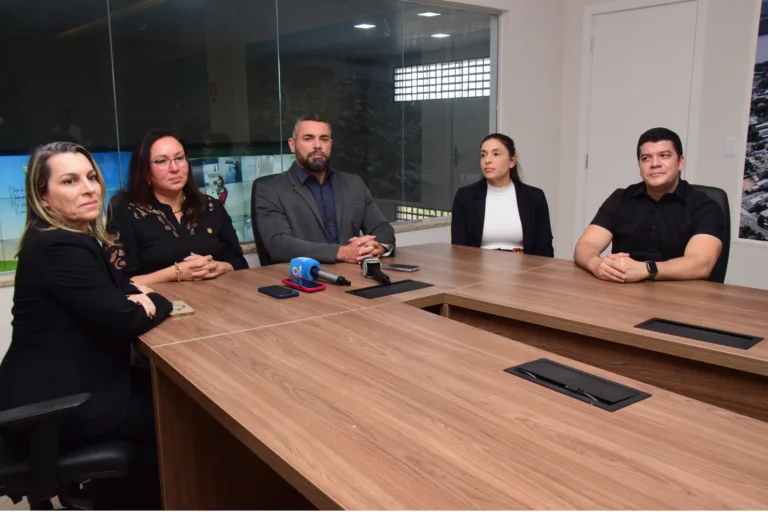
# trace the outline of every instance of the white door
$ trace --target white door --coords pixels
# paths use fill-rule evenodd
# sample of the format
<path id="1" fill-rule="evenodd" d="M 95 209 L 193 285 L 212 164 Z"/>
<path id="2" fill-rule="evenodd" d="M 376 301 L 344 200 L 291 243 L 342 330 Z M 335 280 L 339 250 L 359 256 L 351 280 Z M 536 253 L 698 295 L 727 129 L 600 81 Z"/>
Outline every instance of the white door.
<path id="1" fill-rule="evenodd" d="M 584 212 L 583 223 L 577 233 L 577 238 L 590 222 L 605 199 L 615 190 L 640 181 L 636 155 L 636 146 L 639 136 L 649 128 L 663 126 L 675 131 L 682 139 L 685 153 L 688 129 L 697 16 L 697 0 L 593 15 L 591 73 Z"/>

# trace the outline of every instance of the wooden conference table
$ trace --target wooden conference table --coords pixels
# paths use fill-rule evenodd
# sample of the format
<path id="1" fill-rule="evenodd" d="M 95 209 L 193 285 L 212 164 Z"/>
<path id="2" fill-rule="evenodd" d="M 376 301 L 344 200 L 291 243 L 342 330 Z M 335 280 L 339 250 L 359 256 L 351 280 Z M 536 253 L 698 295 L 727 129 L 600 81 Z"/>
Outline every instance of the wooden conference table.
<path id="1" fill-rule="evenodd" d="M 768 396 L 768 340 L 744 351 L 632 327 L 651 316 L 768 337 L 768 292 L 701 282 L 620 285 L 600 282 L 564 261 L 439 244 L 399 248 L 396 262 L 421 265 L 419 273 L 389 273 L 393 278 L 427 281 L 432 287 L 370 300 L 344 293 L 351 288 L 329 286 L 326 291 L 281 301 L 257 293 L 257 287 L 278 283 L 287 274 L 287 264 L 233 273 L 208 282 L 164 284 L 155 288 L 172 300 L 185 300 L 197 311 L 193 316 L 170 319 L 142 338 L 142 349 L 152 362 L 164 505 L 170 509 L 303 508 L 364 509 L 568 509 L 711 509 L 768 507 L 768 417 L 765 405 L 750 398 Z M 508 374 L 503 369 L 544 357 L 653 395 L 613 413 Z M 352 280 L 354 289 L 373 285 L 352 265 L 336 265 L 334 270 Z"/>

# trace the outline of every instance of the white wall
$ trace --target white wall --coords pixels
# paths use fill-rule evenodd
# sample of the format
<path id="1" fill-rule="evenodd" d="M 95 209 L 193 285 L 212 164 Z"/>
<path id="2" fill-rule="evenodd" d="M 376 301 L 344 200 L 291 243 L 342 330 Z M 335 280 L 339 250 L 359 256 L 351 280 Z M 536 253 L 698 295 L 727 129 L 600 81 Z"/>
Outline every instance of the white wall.
<path id="1" fill-rule="evenodd" d="M 14 287 L 2 287 L 0 290 L 0 361 L 2 360 L 10 344 L 12 328 L 11 323 L 12 319 L 11 310 L 13 303 L 13 297 Z"/>
<path id="2" fill-rule="evenodd" d="M 585 8 L 598 4 L 607 4 L 617 0 L 466 0 L 447 4 L 462 4 L 501 10 L 500 24 L 499 89 L 499 129 L 515 139 L 527 182 L 544 189 L 549 202 L 556 256 L 571 259 L 576 239 L 573 224 L 575 205 L 576 170 L 584 159 L 578 152 L 580 121 L 581 82 L 582 56 L 583 31 Z M 687 169 L 694 182 L 723 188 L 728 193 L 731 206 L 732 234 L 738 236 L 738 221 L 750 96 L 760 5 L 760 0 L 699 0 L 700 8 L 706 9 L 706 23 L 702 34 L 703 42 L 702 81 L 696 126 L 689 126 L 689 133 L 698 134 L 693 154 L 688 155 L 696 167 Z M 761 272 L 761 263 L 768 260 L 768 244 L 736 240 L 732 242 L 727 283 L 768 289 L 768 272 Z M 736 137 L 737 157 L 724 157 L 723 151 L 726 137 Z M 662 3 L 676 0 L 658 0 Z"/>
<path id="3" fill-rule="evenodd" d="M 569 216 L 571 210 L 562 208 L 557 200 L 560 175 L 561 109 L 563 75 L 565 8 L 572 0 L 467 0 L 458 2 L 444 2 L 448 5 L 462 4 L 466 6 L 481 7 L 500 10 L 499 31 L 498 106 L 498 130 L 514 139 L 524 175 L 524 181 L 545 191 L 549 204 L 553 232 L 556 242 L 560 237 L 561 227 L 556 220 L 559 215 Z"/>
<path id="4" fill-rule="evenodd" d="M 689 126 L 689 133 L 698 133 L 694 153 L 689 155 L 689 159 L 696 162 L 695 168 L 688 169 L 689 175 L 696 183 L 720 187 L 728 193 L 731 206 L 732 232 L 738 237 L 738 220 L 750 97 L 760 0 L 699 0 L 699 7 L 707 10 L 704 33 L 699 36 L 704 38 L 703 79 L 696 126 Z M 580 124 L 581 66 L 588 55 L 582 55 L 583 26 L 585 8 L 597 4 L 609 4 L 614 0 L 565 0 L 564 9 L 561 97 L 562 113 L 560 136 L 559 188 L 547 191 L 548 198 L 557 198 L 558 212 L 553 217 L 556 257 L 571 258 L 575 241 L 572 214 L 575 209 L 573 192 L 576 185 L 576 170 L 584 156 L 577 153 Z M 768 260 L 768 245 L 737 241 L 732 244 L 727 283 L 768 288 L 768 273 L 760 271 L 760 263 Z M 725 137 L 737 137 L 737 157 L 723 157 Z"/>
<path id="5" fill-rule="evenodd" d="M 450 225 L 445 227 L 417 230 L 397 234 L 396 238 L 398 247 L 403 247 L 415 245 L 420 245 L 432 243 L 450 243 L 451 238 L 450 229 Z"/>
<path id="6" fill-rule="evenodd" d="M 708 0 L 707 18 L 706 47 L 704 62 L 697 159 L 696 179 L 699 183 L 723 188 L 728 193 L 732 220 L 732 236 L 737 237 L 748 121 L 760 9 L 760 0 Z M 768 289 L 768 274 L 765 270 L 765 263 L 768 259 L 768 243 L 752 242 L 737 239 L 732 245 L 726 282 Z M 723 157 L 725 137 L 736 137 L 737 157 Z"/>

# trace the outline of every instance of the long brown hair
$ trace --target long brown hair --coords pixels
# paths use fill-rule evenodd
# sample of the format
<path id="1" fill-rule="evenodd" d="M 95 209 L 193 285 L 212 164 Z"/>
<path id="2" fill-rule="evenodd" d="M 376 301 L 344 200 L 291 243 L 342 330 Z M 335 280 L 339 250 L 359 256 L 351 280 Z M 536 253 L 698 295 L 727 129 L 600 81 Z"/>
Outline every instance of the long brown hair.
<path id="1" fill-rule="evenodd" d="M 36 148 L 31 155 L 27 168 L 25 180 L 26 210 L 26 222 L 16 254 L 18 256 L 28 232 L 39 223 L 45 223 L 51 226 L 44 230 L 60 229 L 72 232 L 86 234 L 95 238 L 104 245 L 112 246 L 115 238 L 106 231 L 104 219 L 104 198 L 107 190 L 100 169 L 89 152 L 80 145 L 69 142 L 52 142 Z M 84 228 L 71 225 L 57 216 L 45 206 L 43 196 L 47 194 L 51 172 L 49 161 L 51 157 L 64 153 L 79 153 L 86 157 L 96 174 L 96 178 L 101 190 L 101 194 L 99 198 L 99 215 Z"/>
<path id="2" fill-rule="evenodd" d="M 190 215 L 192 221 L 199 219 L 207 204 L 207 199 L 199 190 L 194 182 L 191 166 L 189 164 L 189 154 L 183 141 L 176 133 L 165 129 L 154 129 L 145 135 L 135 149 L 130 159 L 128 184 L 123 196 L 131 202 L 144 206 L 149 205 L 155 195 L 149 183 L 151 172 L 151 148 L 156 141 L 166 137 L 171 137 L 178 141 L 183 148 L 189 169 L 187 180 L 182 190 L 192 211 Z"/>

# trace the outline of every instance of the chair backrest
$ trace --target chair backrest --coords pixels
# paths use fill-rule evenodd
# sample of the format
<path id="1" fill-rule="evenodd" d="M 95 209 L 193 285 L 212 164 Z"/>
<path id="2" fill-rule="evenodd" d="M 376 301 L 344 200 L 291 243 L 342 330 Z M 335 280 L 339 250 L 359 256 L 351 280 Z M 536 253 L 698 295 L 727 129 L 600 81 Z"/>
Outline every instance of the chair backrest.
<path id="1" fill-rule="evenodd" d="M 716 264 L 708 279 L 709 281 L 723 283 L 725 279 L 728 263 L 731 238 L 731 230 L 729 202 L 727 195 L 722 189 L 703 185 L 690 185 L 695 190 L 705 194 L 716 202 L 722 209 L 724 216 L 724 227 L 720 239 L 722 243 L 722 247 L 720 255 Z"/>
<path id="2" fill-rule="evenodd" d="M 263 185 L 266 181 L 280 174 L 274 174 L 261 177 L 253 181 L 251 195 L 251 221 L 254 240 L 256 246 L 260 264 L 262 266 L 270 265 L 274 263 L 268 253 L 258 230 L 257 221 L 256 207 L 257 189 L 259 185 Z"/>

